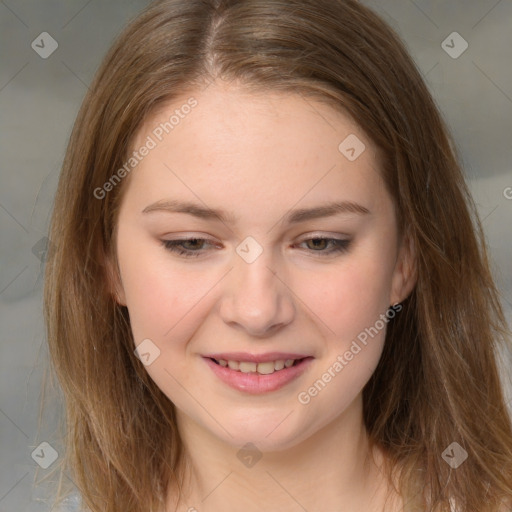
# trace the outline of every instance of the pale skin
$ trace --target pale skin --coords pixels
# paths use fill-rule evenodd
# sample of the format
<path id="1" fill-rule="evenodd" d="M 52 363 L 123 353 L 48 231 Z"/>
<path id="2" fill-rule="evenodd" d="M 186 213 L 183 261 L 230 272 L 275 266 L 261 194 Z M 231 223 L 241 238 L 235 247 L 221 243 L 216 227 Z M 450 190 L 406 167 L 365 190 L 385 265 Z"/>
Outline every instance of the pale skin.
<path id="1" fill-rule="evenodd" d="M 248 92 L 233 84 L 216 82 L 203 90 L 197 90 L 164 106 L 141 126 L 133 148 L 139 148 L 154 129 L 192 96 L 199 103 L 140 163 L 129 177 L 119 213 L 116 242 L 120 279 L 112 285 L 118 302 L 128 307 L 135 345 L 149 338 L 161 353 L 145 370 L 177 408 L 178 426 L 186 450 L 186 479 L 180 503 L 172 486 L 166 510 L 229 511 L 382 511 L 388 487 L 379 468 L 383 456 L 379 449 L 371 460 L 362 415 L 362 390 L 377 366 L 384 344 L 385 326 L 308 404 L 299 403 L 298 394 L 309 389 L 365 329 L 375 325 L 390 306 L 406 299 L 415 284 L 414 249 L 398 236 L 394 206 L 380 175 L 377 149 L 353 120 L 322 103 L 293 94 Z M 204 353 L 237 351 L 258 354 L 274 351 L 297 352 L 314 357 L 305 372 L 279 389 L 255 396 L 227 386 L 205 363 Z M 349 211 L 290 224 L 285 221 L 291 210 L 313 208 L 333 201 L 357 203 L 369 212 Z M 142 213 L 150 204 L 172 200 L 186 201 L 236 217 L 236 223 L 158 209 Z M 367 148 L 351 162 L 337 148 L 349 134 L 355 134 Z M 251 264 L 238 255 L 236 248 L 250 235 L 263 251 Z M 245 443 L 254 443 L 262 457 L 253 467 L 246 467 L 236 455 Z M 201 255 L 188 258 L 166 249 L 161 240 L 206 239 L 180 246 Z M 320 237 L 351 241 L 345 251 L 332 252 L 333 244 L 310 241 Z M 400 498 L 389 500 L 387 510 L 400 510 Z"/>

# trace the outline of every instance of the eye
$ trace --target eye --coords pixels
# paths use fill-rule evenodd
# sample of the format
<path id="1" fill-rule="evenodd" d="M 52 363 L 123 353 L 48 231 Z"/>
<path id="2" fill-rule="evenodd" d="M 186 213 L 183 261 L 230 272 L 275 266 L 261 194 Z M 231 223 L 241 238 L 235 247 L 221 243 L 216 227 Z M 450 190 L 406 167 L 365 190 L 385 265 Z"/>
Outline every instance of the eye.
<path id="1" fill-rule="evenodd" d="M 350 245 L 351 241 L 347 239 L 342 239 L 322 237 L 315 237 L 303 240 L 299 245 L 306 244 L 312 253 L 318 253 L 323 256 L 324 255 L 328 255 L 345 252 L 347 251 Z M 330 245 L 330 249 L 324 250 Z"/>
<path id="2" fill-rule="evenodd" d="M 186 238 L 188 239 L 165 240 L 161 241 L 165 249 L 186 258 L 193 257 L 199 257 L 206 251 L 203 246 L 215 246 L 217 245 L 204 238 Z M 306 244 L 310 252 L 325 256 L 348 251 L 351 241 L 347 239 L 342 239 L 322 237 L 313 237 L 302 241 L 297 245 Z"/>
<path id="3" fill-rule="evenodd" d="M 188 257 L 199 257 L 204 251 L 200 248 L 206 243 L 210 245 L 214 245 L 206 239 L 202 238 L 187 238 L 189 239 L 167 240 L 162 240 L 162 244 L 168 251 L 176 253 L 181 256 Z"/>

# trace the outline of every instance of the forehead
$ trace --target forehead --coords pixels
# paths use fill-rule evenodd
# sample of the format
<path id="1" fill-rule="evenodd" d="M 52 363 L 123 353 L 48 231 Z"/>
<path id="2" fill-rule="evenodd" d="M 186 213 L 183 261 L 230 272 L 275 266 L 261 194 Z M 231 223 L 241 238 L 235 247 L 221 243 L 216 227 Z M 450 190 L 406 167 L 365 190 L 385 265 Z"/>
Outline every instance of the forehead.
<path id="1" fill-rule="evenodd" d="M 173 139 L 194 143 L 198 146 L 208 141 L 215 142 L 215 146 L 201 146 L 201 154 L 212 153 L 234 152 L 243 147 L 246 151 L 250 148 L 281 147 L 285 150 L 292 148 L 299 158 L 311 151 L 325 150 L 338 156 L 338 144 L 348 134 L 358 134 L 373 153 L 376 149 L 355 121 L 340 106 L 335 109 L 332 100 L 320 100 L 300 93 L 254 90 L 228 82 L 218 81 L 203 88 L 184 93 L 162 104 L 148 116 L 140 127 L 132 145 L 134 149 L 144 142 L 144 138 L 149 134 L 153 136 L 160 147 L 172 146 Z M 190 137 L 192 131 L 196 137 Z"/>
<path id="2" fill-rule="evenodd" d="M 185 196 L 209 204 L 262 209 L 275 204 L 301 203 L 304 207 L 308 201 L 350 199 L 367 197 L 367 202 L 375 203 L 379 199 L 376 189 L 383 189 L 379 168 L 377 149 L 360 128 L 350 117 L 322 102 L 296 94 L 276 92 L 257 93 L 227 84 L 213 83 L 205 89 L 182 95 L 162 105 L 141 125 L 132 145 L 132 150 L 137 150 L 145 145 L 153 146 L 130 176 L 130 190 L 146 200 L 157 200 Z"/>

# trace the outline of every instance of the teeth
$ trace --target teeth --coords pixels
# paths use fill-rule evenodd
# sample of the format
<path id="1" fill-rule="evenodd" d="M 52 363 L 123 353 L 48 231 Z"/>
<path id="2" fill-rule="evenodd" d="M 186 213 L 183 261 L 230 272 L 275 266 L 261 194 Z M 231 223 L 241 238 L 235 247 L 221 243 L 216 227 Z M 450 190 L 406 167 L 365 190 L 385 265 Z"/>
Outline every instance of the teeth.
<path id="1" fill-rule="evenodd" d="M 293 366 L 295 360 L 291 359 L 285 360 L 280 360 L 257 363 L 253 362 L 241 362 L 221 359 L 217 361 L 221 367 L 229 367 L 230 369 L 239 371 L 243 373 L 251 373 L 256 372 L 262 375 L 268 375 L 280 370 Z"/>
<path id="2" fill-rule="evenodd" d="M 257 372 L 264 375 L 271 374 L 275 371 L 274 362 L 270 361 L 271 362 L 258 363 L 257 368 Z"/>
<path id="3" fill-rule="evenodd" d="M 274 362 L 274 367 L 276 371 L 279 370 L 283 369 L 285 365 L 285 361 L 283 360 L 278 360 Z"/>
<path id="4" fill-rule="evenodd" d="M 239 365 L 239 370 L 244 373 L 255 372 L 257 368 L 257 364 L 253 362 L 240 362 Z"/>
<path id="5" fill-rule="evenodd" d="M 239 363 L 236 361 L 230 361 L 232 360 L 228 361 L 228 365 L 230 369 L 235 370 L 239 370 Z"/>

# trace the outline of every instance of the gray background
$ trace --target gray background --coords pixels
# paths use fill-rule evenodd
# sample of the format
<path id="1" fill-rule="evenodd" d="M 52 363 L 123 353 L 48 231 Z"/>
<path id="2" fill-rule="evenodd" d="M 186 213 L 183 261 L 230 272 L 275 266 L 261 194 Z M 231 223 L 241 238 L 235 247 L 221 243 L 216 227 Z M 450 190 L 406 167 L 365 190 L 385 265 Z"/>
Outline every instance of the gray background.
<path id="1" fill-rule="evenodd" d="M 0 120 L 2 133 L 0 151 L 0 219 L 1 235 L 0 260 L 0 512 L 51 510 L 44 500 L 43 485 L 34 486 L 37 465 L 30 455 L 41 442 L 47 441 L 59 451 L 59 443 L 54 434 L 59 402 L 44 404 L 42 426 L 38 429 L 42 383 L 47 357 L 42 316 L 42 278 L 43 262 L 38 250 L 46 233 L 60 166 L 73 122 L 84 94 L 103 55 L 119 30 L 149 2 L 142 0 L 121 1 L 77 0 L 0 0 Z M 454 136 L 461 153 L 467 178 L 479 208 L 491 253 L 491 261 L 509 323 L 512 317 L 512 248 L 511 244 L 512 200 L 511 144 L 512 94 L 512 2 L 508 0 L 448 1 L 375 0 L 364 2 L 377 10 L 401 35 L 419 66 Z M 42 59 L 30 45 L 43 32 L 48 32 L 58 43 L 58 48 L 48 59 Z M 468 42 L 468 49 L 457 58 L 452 58 L 440 45 L 455 30 Z M 43 478 L 47 470 L 38 469 L 37 478 Z M 512 400 L 512 392 L 506 387 L 507 400 Z M 510 374 L 510 361 L 503 368 Z M 456 51 L 460 43 L 454 42 Z"/>

